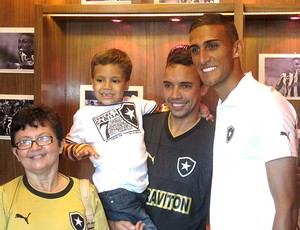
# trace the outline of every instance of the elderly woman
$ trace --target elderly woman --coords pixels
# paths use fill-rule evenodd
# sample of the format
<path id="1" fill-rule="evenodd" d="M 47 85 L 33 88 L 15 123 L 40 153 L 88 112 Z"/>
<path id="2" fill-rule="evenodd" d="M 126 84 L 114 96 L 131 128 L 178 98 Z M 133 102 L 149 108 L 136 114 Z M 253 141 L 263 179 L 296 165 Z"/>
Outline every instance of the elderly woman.
<path id="1" fill-rule="evenodd" d="M 42 106 L 30 107 L 20 110 L 13 118 L 11 126 L 11 135 L 12 151 L 25 170 L 25 175 L 19 177 L 1 186 L 0 187 L 0 230 L 9 229 L 13 230 L 20 229 L 39 229 L 48 230 L 88 229 L 86 216 L 80 189 L 80 183 L 78 179 L 64 175 L 58 172 L 59 156 L 62 152 L 64 144 L 64 135 L 62 123 L 57 113 L 48 107 Z M 90 205 L 92 209 L 95 221 L 94 224 L 94 229 L 109 229 L 103 207 L 93 186 L 89 183 L 89 189 Z"/>

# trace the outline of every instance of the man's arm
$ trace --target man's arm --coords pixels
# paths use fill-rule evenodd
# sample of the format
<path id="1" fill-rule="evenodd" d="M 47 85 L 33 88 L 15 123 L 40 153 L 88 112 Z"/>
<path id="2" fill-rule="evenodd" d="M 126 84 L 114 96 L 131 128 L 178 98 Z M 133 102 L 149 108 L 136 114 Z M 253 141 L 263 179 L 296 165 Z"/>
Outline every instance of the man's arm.
<path id="1" fill-rule="evenodd" d="M 270 161 L 266 163 L 266 167 L 269 185 L 274 201 L 276 211 L 274 219 L 273 226 L 272 230 L 292 230 L 296 229 L 297 219 L 298 214 L 297 195 L 297 182 L 296 175 L 297 157 L 287 157 Z"/>

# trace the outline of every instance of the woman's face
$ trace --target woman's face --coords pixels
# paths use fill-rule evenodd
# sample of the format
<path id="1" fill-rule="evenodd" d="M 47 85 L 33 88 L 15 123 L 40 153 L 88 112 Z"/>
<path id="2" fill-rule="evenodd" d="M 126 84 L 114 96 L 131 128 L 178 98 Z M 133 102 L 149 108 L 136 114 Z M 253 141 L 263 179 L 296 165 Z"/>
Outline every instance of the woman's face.
<path id="1" fill-rule="evenodd" d="M 50 136 L 52 137 L 52 143 L 46 141 L 46 145 L 40 146 L 35 142 L 27 149 L 20 150 L 15 147 L 13 149 L 14 154 L 24 167 L 26 174 L 33 174 L 37 175 L 51 172 L 55 173 L 58 171 L 59 155 L 63 152 L 64 140 L 60 144 L 57 139 L 55 134 L 51 128 L 47 125 L 44 127 L 39 124 L 37 128 L 29 126 L 26 126 L 24 130 L 21 130 L 16 133 L 16 143 L 21 141 L 32 140 L 36 140 L 39 138 L 43 140 Z"/>

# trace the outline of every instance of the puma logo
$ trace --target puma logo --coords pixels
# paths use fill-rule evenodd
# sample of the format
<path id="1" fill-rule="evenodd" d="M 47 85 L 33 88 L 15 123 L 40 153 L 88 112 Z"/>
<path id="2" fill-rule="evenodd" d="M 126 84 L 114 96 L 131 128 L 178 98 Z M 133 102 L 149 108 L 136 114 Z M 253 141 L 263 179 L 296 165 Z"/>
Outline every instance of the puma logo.
<path id="1" fill-rule="evenodd" d="M 290 132 L 287 133 L 283 131 L 282 132 L 281 130 L 280 135 L 286 136 L 288 139 L 289 140 L 290 140 L 289 137 Z"/>
<path id="2" fill-rule="evenodd" d="M 31 214 L 30 212 L 27 217 L 22 216 L 22 215 L 17 213 L 15 216 L 15 218 L 20 218 L 25 220 L 28 225 L 29 223 L 28 219 Z"/>
<path id="3" fill-rule="evenodd" d="M 152 162 L 153 166 L 154 165 L 155 155 L 154 157 L 152 156 L 151 155 L 148 151 L 147 154 L 148 152 L 148 156 Z"/>

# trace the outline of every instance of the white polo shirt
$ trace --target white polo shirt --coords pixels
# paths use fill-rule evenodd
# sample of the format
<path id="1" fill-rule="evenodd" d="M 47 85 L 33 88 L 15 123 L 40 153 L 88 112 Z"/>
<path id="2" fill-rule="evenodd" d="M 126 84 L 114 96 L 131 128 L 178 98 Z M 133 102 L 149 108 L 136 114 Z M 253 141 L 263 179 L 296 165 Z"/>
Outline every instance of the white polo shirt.
<path id="1" fill-rule="evenodd" d="M 266 171 L 265 163 L 272 160 L 284 157 L 297 157 L 297 115 L 292 105 L 279 93 L 272 88 L 264 85 L 256 81 L 250 71 L 242 79 L 237 86 L 223 103 L 219 103 L 217 109 L 216 130 L 214 144 L 214 156 L 213 177 L 211 199 L 211 214 L 210 218 L 212 230 L 271 230 L 275 212 L 274 202 L 269 188 Z"/>

